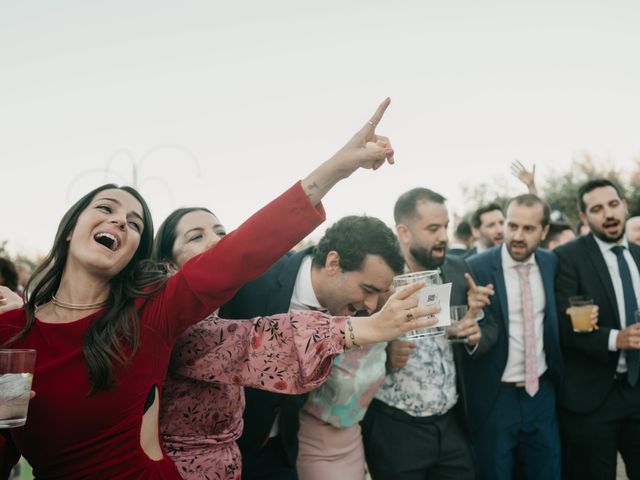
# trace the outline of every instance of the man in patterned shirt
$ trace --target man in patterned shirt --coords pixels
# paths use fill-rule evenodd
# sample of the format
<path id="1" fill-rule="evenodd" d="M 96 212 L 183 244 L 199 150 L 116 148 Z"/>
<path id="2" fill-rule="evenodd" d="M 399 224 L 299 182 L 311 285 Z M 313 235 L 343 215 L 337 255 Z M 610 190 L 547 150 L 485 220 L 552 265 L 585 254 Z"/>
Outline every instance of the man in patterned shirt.
<path id="1" fill-rule="evenodd" d="M 469 310 L 461 324 L 459 334 L 468 337 L 468 343 L 452 345 L 444 336 L 422 338 L 413 343 L 399 340 L 388 347 L 387 376 L 370 407 L 363 422 L 363 434 L 368 466 L 374 480 L 415 480 L 474 479 L 474 470 L 465 420 L 466 409 L 464 392 L 462 388 L 460 364 L 463 356 L 478 356 L 485 352 L 494 341 L 497 328 L 490 317 L 482 318 L 482 310 L 493 293 L 492 286 L 480 287 L 475 285 L 465 260 L 460 257 L 446 255 L 449 218 L 444 196 L 425 188 L 415 188 L 401 195 L 395 205 L 394 213 L 396 228 L 408 271 L 416 271 L 440 269 L 444 283 L 452 282 L 451 305 L 468 305 Z"/>

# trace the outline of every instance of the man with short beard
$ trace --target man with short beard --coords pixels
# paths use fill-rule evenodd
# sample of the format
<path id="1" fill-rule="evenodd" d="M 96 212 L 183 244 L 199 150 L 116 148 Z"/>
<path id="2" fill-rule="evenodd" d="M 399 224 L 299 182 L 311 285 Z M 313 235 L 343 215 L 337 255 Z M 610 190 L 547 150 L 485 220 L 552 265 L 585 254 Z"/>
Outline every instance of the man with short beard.
<path id="1" fill-rule="evenodd" d="M 589 226 L 592 232 L 554 250 L 560 260 L 556 287 L 558 311 L 566 370 L 560 413 L 563 432 L 567 448 L 568 479 L 595 480 L 615 478 L 617 452 L 621 452 L 629 479 L 640 479 L 640 393 L 639 368 L 640 326 L 637 322 L 636 313 L 640 304 L 640 247 L 628 241 L 625 234 L 626 202 L 617 186 L 605 179 L 594 179 L 581 186 L 578 193 L 581 220 Z M 589 333 L 574 333 L 567 311 L 570 297 L 580 295 L 593 299 L 594 304 L 599 306 L 598 329 Z"/>
<path id="2" fill-rule="evenodd" d="M 512 198 L 508 204 L 504 232 L 504 243 L 467 260 L 479 283 L 493 283 L 496 292 L 484 313 L 497 319 L 499 333 L 495 345 L 483 356 L 465 363 L 464 381 L 469 400 L 469 418 L 479 480 L 509 480 L 514 478 L 514 468 L 524 479 L 559 480 L 561 472 L 559 428 L 556 413 L 556 396 L 562 377 L 562 364 L 554 290 L 557 259 L 552 253 L 539 247 L 548 230 L 550 210 L 546 202 L 531 193 Z"/>
<path id="3" fill-rule="evenodd" d="M 444 282 L 452 282 L 451 305 L 468 305 L 469 310 L 460 326 L 459 336 L 468 336 L 468 344 L 450 345 L 444 336 L 421 338 L 414 343 L 401 340 L 392 342 L 388 347 L 387 374 L 384 382 L 370 406 L 362 423 L 365 452 L 370 473 L 374 480 L 455 479 L 474 479 L 474 470 L 465 420 L 466 400 L 462 386 L 461 357 L 475 358 L 481 356 L 495 340 L 497 328 L 491 318 L 485 318 L 478 324 L 477 317 L 493 292 L 492 287 L 479 287 L 474 284 L 465 261 L 460 257 L 446 255 L 449 218 L 444 197 L 426 188 L 415 188 L 399 196 L 394 209 L 396 228 L 407 270 L 411 272 L 440 269 Z"/>

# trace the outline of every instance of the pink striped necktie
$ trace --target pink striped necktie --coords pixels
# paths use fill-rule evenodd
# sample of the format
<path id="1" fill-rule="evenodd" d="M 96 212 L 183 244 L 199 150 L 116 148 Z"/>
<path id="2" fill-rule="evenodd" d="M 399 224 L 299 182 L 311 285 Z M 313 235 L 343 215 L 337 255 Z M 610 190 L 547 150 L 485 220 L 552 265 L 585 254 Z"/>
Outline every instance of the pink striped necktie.
<path id="1" fill-rule="evenodd" d="M 532 397 L 536 394 L 539 389 L 535 324 L 533 305 L 533 300 L 529 276 L 531 264 L 516 265 L 520 281 L 521 296 L 522 302 L 522 314 L 524 330 L 525 364 L 525 391 Z"/>

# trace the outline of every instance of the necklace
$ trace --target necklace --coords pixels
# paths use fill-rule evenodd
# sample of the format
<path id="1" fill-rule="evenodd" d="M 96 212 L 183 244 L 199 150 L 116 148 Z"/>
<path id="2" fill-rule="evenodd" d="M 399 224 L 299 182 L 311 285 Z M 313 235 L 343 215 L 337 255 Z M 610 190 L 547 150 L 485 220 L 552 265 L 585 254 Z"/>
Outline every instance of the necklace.
<path id="1" fill-rule="evenodd" d="M 59 300 L 52 294 L 51 303 L 61 308 L 72 310 L 89 310 L 98 309 L 103 307 L 107 305 L 108 300 L 96 303 L 90 304 L 77 304 L 67 303 Z"/>

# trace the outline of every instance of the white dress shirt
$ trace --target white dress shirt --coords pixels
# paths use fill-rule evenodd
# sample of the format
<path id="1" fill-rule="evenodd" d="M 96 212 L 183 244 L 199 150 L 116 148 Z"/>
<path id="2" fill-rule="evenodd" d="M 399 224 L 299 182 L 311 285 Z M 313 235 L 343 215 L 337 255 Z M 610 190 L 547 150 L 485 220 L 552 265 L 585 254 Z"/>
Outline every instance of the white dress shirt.
<path id="1" fill-rule="evenodd" d="M 613 286 L 620 320 L 620 324 L 622 329 L 626 328 L 628 324 L 626 317 L 626 312 L 624 300 L 623 288 L 618 265 L 617 257 L 611 250 L 614 246 L 621 245 L 625 247 L 623 255 L 628 264 L 632 279 L 633 289 L 636 294 L 637 305 L 640 305 L 640 275 L 636 263 L 629 250 L 629 245 L 625 236 L 619 243 L 606 242 L 593 235 L 606 263 Z M 610 351 L 617 351 L 616 342 L 620 330 L 611 328 L 609 336 L 608 345 Z M 626 355 L 620 355 L 617 368 L 617 373 L 627 372 Z"/>
<path id="2" fill-rule="evenodd" d="M 512 259 L 508 252 L 505 243 L 501 248 L 502 266 L 507 296 L 509 331 L 507 363 L 501 381 L 508 382 L 523 382 L 525 378 L 525 361 L 524 328 L 522 308 L 522 299 L 519 275 L 516 269 L 518 265 L 530 264 L 529 280 L 532 293 L 534 319 L 535 323 L 536 350 L 538 372 L 539 376 L 543 374 L 547 368 L 543 339 L 543 325 L 546 303 L 541 273 L 533 255 L 524 262 L 518 262 Z"/>

